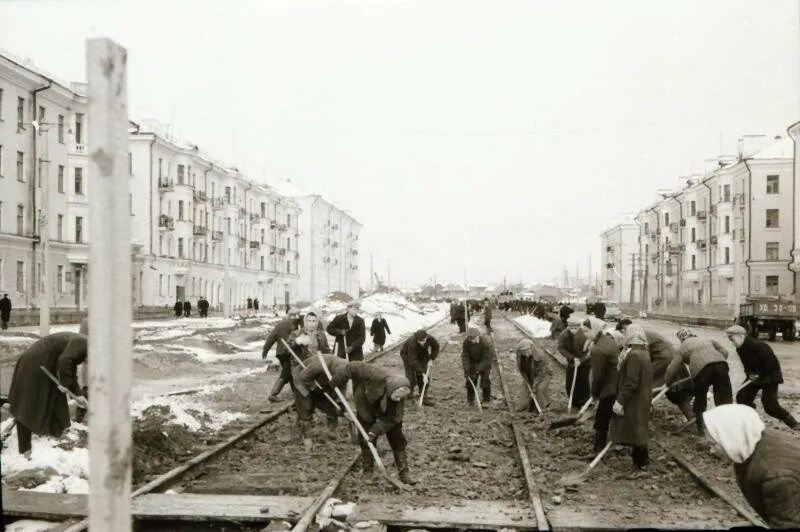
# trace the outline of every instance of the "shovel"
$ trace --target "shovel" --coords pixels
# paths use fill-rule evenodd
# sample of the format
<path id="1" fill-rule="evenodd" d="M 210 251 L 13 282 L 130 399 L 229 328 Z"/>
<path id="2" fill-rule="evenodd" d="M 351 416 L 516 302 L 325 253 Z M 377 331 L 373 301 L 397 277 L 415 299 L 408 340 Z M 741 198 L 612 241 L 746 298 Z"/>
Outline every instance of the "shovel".
<path id="1" fill-rule="evenodd" d="M 4 442 L 10 435 L 16 425 L 16 419 L 12 420 L 8 427 L 0 434 L 0 443 Z"/>
<path id="2" fill-rule="evenodd" d="M 524 381 L 529 391 L 530 396 L 539 415 L 543 414 L 542 413 L 542 410 L 540 406 L 533 390 L 529 383 L 526 381 Z"/>
<path id="3" fill-rule="evenodd" d="M 423 406 L 424 395 L 427 387 L 431 366 L 432 361 L 428 360 L 427 369 L 425 375 L 425 377 L 422 389 L 420 393 L 419 402 L 419 407 Z"/>
<path id="4" fill-rule="evenodd" d="M 325 391 L 323 387 L 319 382 L 315 380 L 316 385 L 323 393 L 326 398 L 335 408 L 337 412 L 341 412 L 341 408 L 331 396 Z M 300 366 L 304 369 L 307 367 L 304 363 L 299 357 L 291 348 L 287 342 L 281 337 L 281 341 Z"/>
<path id="5" fill-rule="evenodd" d="M 550 424 L 549 429 L 559 428 L 576 424 L 584 420 L 583 415 L 592 403 L 594 399 L 590 397 L 583 406 L 582 406 L 577 415 L 565 417 L 554 421 Z"/>
<path id="6" fill-rule="evenodd" d="M 573 377 L 570 389 L 569 400 L 568 399 L 567 411 L 568 413 L 572 411 L 573 400 L 575 387 L 577 378 L 578 368 L 579 365 L 576 361 L 574 364 Z"/>
<path id="7" fill-rule="evenodd" d="M 482 412 L 482 406 L 478 391 L 477 386 L 472 380 L 472 379 L 468 377 L 468 380 L 473 389 L 476 402 L 478 409 L 479 412 Z M 478 381 L 479 383 L 480 376 L 478 377 Z"/>
<path id="8" fill-rule="evenodd" d="M 667 393 L 670 389 L 675 387 L 680 384 L 682 384 L 686 382 L 691 381 L 691 377 L 687 377 L 680 380 L 668 386 L 666 385 L 662 386 L 659 392 L 651 401 L 651 406 L 652 406 Z"/>
<path id="9" fill-rule="evenodd" d="M 389 475 L 374 445 L 370 440 L 366 431 L 358 420 L 349 403 L 346 399 L 341 391 L 338 387 L 334 387 L 334 390 L 340 400 L 352 422 L 354 423 L 369 449 L 373 457 L 375 463 L 381 473 L 387 481 L 395 487 L 401 490 L 410 490 L 411 487 L 390 476 Z M 329 380 L 332 380 L 332 375 L 320 352 L 318 357 Z"/>
<path id="10" fill-rule="evenodd" d="M 88 403 L 85 398 L 82 397 L 75 394 L 67 388 L 63 386 L 59 380 L 46 368 L 44 366 L 40 366 L 40 368 L 56 385 L 61 392 L 65 394 L 69 398 L 77 402 L 79 406 L 85 409 L 88 409 Z"/>
<path id="11" fill-rule="evenodd" d="M 614 442 L 608 442 L 605 446 L 592 461 L 585 470 L 564 475 L 559 482 L 561 485 L 568 486 L 572 486 L 580 484 L 585 481 L 585 480 L 591 471 L 600 461 L 612 446 Z"/>

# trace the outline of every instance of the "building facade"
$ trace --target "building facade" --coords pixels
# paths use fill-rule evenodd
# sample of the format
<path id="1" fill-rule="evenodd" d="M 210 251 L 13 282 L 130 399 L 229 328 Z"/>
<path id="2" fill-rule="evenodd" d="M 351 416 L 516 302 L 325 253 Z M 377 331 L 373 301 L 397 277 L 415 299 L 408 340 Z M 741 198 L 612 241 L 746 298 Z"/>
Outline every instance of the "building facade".
<path id="1" fill-rule="evenodd" d="M 83 85 L 59 82 L 27 62 L 0 54 L 0 293 L 8 293 L 14 307 L 40 307 L 45 283 L 49 283 L 51 308 L 85 306 L 85 279 L 88 260 L 88 195 L 85 146 L 87 132 L 85 116 L 87 104 Z M 47 234 L 50 249 L 46 278 L 43 271 L 42 237 Z"/>
<path id="2" fill-rule="evenodd" d="M 641 262 L 638 240 L 639 233 L 638 226 L 633 223 L 620 223 L 601 234 L 601 293 L 604 298 L 622 303 L 634 303 L 636 299 L 635 294 L 635 285 Z"/>
<path id="3" fill-rule="evenodd" d="M 683 186 L 677 190 L 660 193 L 656 201 L 636 215 L 639 232 L 639 251 L 643 259 L 644 279 L 640 288 L 641 299 L 649 309 L 692 306 L 715 307 L 723 311 L 735 310 L 749 296 L 767 296 L 796 297 L 795 274 L 789 267 L 794 261 L 795 220 L 794 147 L 790 139 L 781 137 L 745 136 L 739 142 L 738 156 L 724 156 L 706 162 L 706 172 L 684 180 Z"/>

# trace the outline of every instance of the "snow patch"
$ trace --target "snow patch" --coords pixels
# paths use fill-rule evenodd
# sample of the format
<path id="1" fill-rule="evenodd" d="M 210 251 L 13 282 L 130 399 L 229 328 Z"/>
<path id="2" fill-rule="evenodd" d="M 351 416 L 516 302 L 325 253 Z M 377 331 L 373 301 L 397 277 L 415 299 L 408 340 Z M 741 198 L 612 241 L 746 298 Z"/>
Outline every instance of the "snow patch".
<path id="1" fill-rule="evenodd" d="M 519 324 L 532 335 L 537 338 L 545 338 L 550 336 L 551 323 L 548 321 L 539 319 L 530 315 L 524 315 L 514 319 L 515 322 Z"/>

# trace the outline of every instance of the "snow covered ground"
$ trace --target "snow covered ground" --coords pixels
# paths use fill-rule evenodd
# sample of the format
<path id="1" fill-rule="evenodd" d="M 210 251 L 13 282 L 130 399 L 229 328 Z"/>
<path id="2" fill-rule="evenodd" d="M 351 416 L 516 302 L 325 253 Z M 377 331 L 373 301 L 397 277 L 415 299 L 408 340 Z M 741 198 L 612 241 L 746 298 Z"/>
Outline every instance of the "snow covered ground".
<path id="1" fill-rule="evenodd" d="M 515 322 L 519 324 L 535 337 L 538 338 L 545 338 L 550 336 L 550 331 L 551 323 L 546 320 L 542 320 L 530 315 L 523 315 L 514 319 Z"/>

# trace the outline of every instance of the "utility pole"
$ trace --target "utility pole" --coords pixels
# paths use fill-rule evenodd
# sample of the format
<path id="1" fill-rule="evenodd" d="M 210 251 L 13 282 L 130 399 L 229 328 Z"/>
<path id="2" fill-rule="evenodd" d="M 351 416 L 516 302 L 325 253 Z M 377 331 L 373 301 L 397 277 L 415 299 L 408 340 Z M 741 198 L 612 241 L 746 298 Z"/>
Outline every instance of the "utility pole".
<path id="1" fill-rule="evenodd" d="M 223 248 L 224 252 L 223 263 L 224 267 L 223 272 L 223 287 L 222 310 L 222 315 L 227 318 L 231 316 L 230 299 L 230 260 L 229 239 L 231 227 L 231 217 L 224 217 L 225 223 L 223 230 Z M 277 289 L 277 276 L 276 278 L 276 285 L 273 289 L 273 296 L 276 297 L 275 292 Z"/>
<path id="2" fill-rule="evenodd" d="M 631 252 L 631 268 L 632 266 L 631 274 L 630 289 L 629 298 L 629 302 L 631 305 L 634 304 L 635 287 L 635 281 L 637 272 L 636 265 L 636 254 Z"/>
<path id="3" fill-rule="evenodd" d="M 49 197 L 50 193 L 49 184 L 49 124 L 38 124 L 34 123 L 34 127 L 37 133 L 37 137 L 42 140 L 42 157 L 38 160 L 39 165 L 38 174 L 41 185 L 41 213 L 39 221 L 39 232 L 42 260 L 39 274 L 42 280 L 40 303 L 40 337 L 46 337 L 50 331 L 50 304 L 52 296 L 52 287 L 50 282 L 49 267 L 50 246 L 49 241 Z"/>
<path id="4" fill-rule="evenodd" d="M 131 216 L 125 207 L 129 200 L 130 187 L 127 173 L 128 133 L 126 50 L 109 39 L 99 38 L 87 40 L 88 114 L 93 119 L 88 138 L 90 191 L 95 201 L 89 202 L 91 231 L 90 260 L 92 281 L 89 287 L 89 363 L 89 383 L 92 400 L 89 404 L 89 466 L 88 525 L 91 530 L 131 531 L 131 455 L 132 447 L 130 411 L 130 396 L 132 368 Z"/>
<path id="5" fill-rule="evenodd" d="M 374 290 L 373 283 L 374 276 L 373 261 L 373 254 L 374 253 L 370 252 L 370 271 L 369 275 L 370 281 L 370 292 Z"/>

